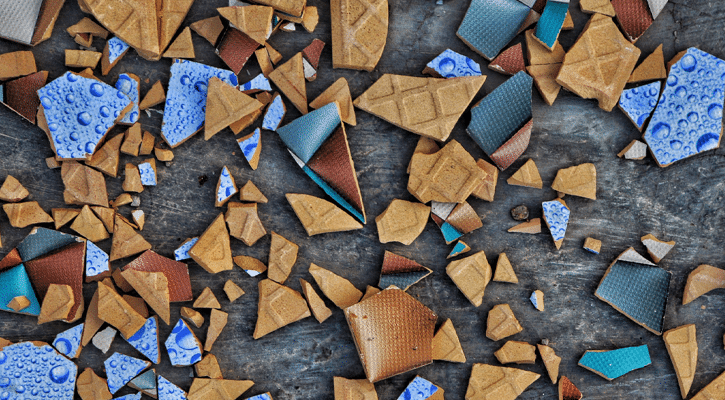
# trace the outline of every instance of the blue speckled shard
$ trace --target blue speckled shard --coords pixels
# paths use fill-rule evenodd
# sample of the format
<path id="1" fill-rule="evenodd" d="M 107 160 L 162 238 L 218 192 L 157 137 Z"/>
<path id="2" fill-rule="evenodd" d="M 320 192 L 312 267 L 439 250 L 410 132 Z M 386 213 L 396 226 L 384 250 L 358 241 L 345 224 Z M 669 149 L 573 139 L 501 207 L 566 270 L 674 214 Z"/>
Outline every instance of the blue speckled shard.
<path id="1" fill-rule="evenodd" d="M 532 118 L 531 105 L 533 78 L 525 72 L 521 71 L 499 86 L 472 108 L 471 113 L 471 121 L 467 128 L 467 132 L 484 151 L 489 156 L 505 143 L 525 124 Z"/>
<path id="2" fill-rule="evenodd" d="M 195 236 L 187 241 L 174 251 L 175 260 L 178 261 L 189 259 L 192 257 L 189 254 L 189 250 L 195 245 L 199 238 Z"/>
<path id="3" fill-rule="evenodd" d="M 271 91 L 272 89 L 270 85 L 269 80 L 261 73 L 250 81 L 242 85 L 240 89 L 243 91 L 255 90 L 262 91 Z"/>
<path id="4" fill-rule="evenodd" d="M 81 323 L 67 330 L 57 334 L 52 344 L 58 352 L 71 359 L 78 357 L 81 349 L 81 340 L 85 323 Z"/>
<path id="5" fill-rule="evenodd" d="M 40 314 L 40 305 L 32 286 L 24 265 L 21 264 L 10 269 L 0 273 L 0 300 L 0 310 L 14 312 L 8 305 L 13 298 L 19 296 L 24 296 L 30 301 L 30 305 L 19 312 L 21 313 L 36 316 Z"/>
<path id="6" fill-rule="evenodd" d="M 516 35 L 519 28 L 530 12 L 530 8 L 516 0 L 472 0 L 467 12 L 457 32 L 457 36 L 476 52 L 489 60 L 493 59 Z"/>
<path id="7" fill-rule="evenodd" d="M 460 232 L 448 222 L 444 222 L 440 228 L 444 238 L 447 244 L 452 242 L 464 235 Z"/>
<path id="8" fill-rule="evenodd" d="M 57 156 L 63 159 L 85 159 L 91 156 L 101 140 L 114 125 L 124 109 L 131 104 L 130 99 L 120 91 L 102 82 L 68 72 L 39 89 L 38 93 Z"/>
<path id="9" fill-rule="evenodd" d="M 278 95 L 274 97 L 272 102 L 268 108 L 263 119 L 262 128 L 268 130 L 272 131 L 276 131 L 281 123 L 286 111 L 283 101 L 281 96 Z"/>
<path id="10" fill-rule="evenodd" d="M 701 152 L 718 148 L 721 137 L 724 95 L 725 87 L 725 61 L 695 48 L 690 48 L 682 58 L 671 67 L 663 92 L 645 133 L 644 137 L 659 165 L 665 166 Z"/>
<path id="11" fill-rule="evenodd" d="M 210 78 L 217 77 L 225 83 L 235 87 L 239 84 L 236 75 L 231 71 L 212 67 L 191 61 L 175 59 L 171 67 L 171 75 L 165 105 L 162 129 L 162 135 L 165 140 L 172 148 L 177 146 L 200 130 L 204 126 L 205 119 L 208 82 Z"/>
<path id="12" fill-rule="evenodd" d="M 579 361 L 579 365 L 596 373 L 609 380 L 612 380 L 636 369 L 642 368 L 651 364 L 651 361 L 647 345 L 641 345 L 641 346 L 622 348 L 610 351 L 586 351 Z"/>
<path id="13" fill-rule="evenodd" d="M 247 400 L 273 400 L 271 396 L 267 393 L 263 394 L 262 394 L 245 399 Z"/>
<path id="14" fill-rule="evenodd" d="M 245 140 L 238 142 L 238 144 L 248 162 L 252 162 L 260 146 L 259 146 L 261 138 L 261 132 L 260 128 L 256 128 L 251 136 Z"/>
<path id="15" fill-rule="evenodd" d="M 481 75 L 481 68 L 479 64 L 467 57 L 451 50 L 447 49 L 427 64 L 427 67 L 433 70 L 444 78 L 451 78 L 469 76 L 477 76 Z"/>
<path id="16" fill-rule="evenodd" d="M 73 400 L 77 373 L 77 366 L 71 361 L 57 352 L 49 345 L 37 346 L 29 342 L 22 342 L 4 347 L 0 352 L 0 399 L 35 400 Z"/>
<path id="17" fill-rule="evenodd" d="M 217 203 L 221 203 L 225 202 L 235 194 L 237 193 L 237 188 L 236 188 L 232 177 L 227 167 L 224 166 L 220 174 L 217 191 L 216 198 L 217 196 Z"/>
<path id="18" fill-rule="evenodd" d="M 160 361 L 159 341 L 158 328 L 158 323 L 156 315 L 146 319 L 146 323 L 132 336 L 126 340 L 127 342 L 152 362 L 157 365 Z"/>
<path id="19" fill-rule="evenodd" d="M 138 165 L 141 181 L 142 185 L 147 186 L 154 186 L 157 184 L 156 173 L 153 167 L 149 162 L 145 162 Z"/>
<path id="20" fill-rule="evenodd" d="M 631 319 L 654 333 L 663 334 L 664 320 L 671 277 L 671 273 L 659 267 L 618 260 L 607 271 L 595 293 L 596 297 L 606 302 Z"/>
<path id="21" fill-rule="evenodd" d="M 622 93 L 618 104 L 620 108 L 629 118 L 633 122 L 637 128 L 641 130 L 646 120 L 649 118 L 656 106 L 659 98 L 661 83 L 656 81 L 646 85 L 624 90 Z"/>
<path id="22" fill-rule="evenodd" d="M 107 378 L 107 382 L 110 392 L 114 394 L 144 370 L 150 366 L 149 362 L 121 354 L 116 352 L 104 362 L 105 369 Z"/>
<path id="23" fill-rule="evenodd" d="M 564 239 L 570 215 L 570 211 L 567 206 L 556 200 L 542 202 L 543 214 L 544 218 L 548 226 L 553 239 L 556 241 Z"/>
<path id="24" fill-rule="evenodd" d="M 130 394 L 123 396 L 115 398 L 115 400 L 141 400 L 141 393 L 137 393 L 135 394 Z"/>
<path id="25" fill-rule="evenodd" d="M 86 251 L 85 270 L 87 278 L 92 278 L 106 273 L 110 273 L 109 255 L 102 250 L 92 242 L 89 239 L 86 243 Z"/>
<path id="26" fill-rule="evenodd" d="M 112 37 L 107 43 L 109 50 L 109 63 L 112 64 L 128 50 L 130 46 L 122 40 L 117 37 Z"/>
<path id="27" fill-rule="evenodd" d="M 125 114 L 119 123 L 131 125 L 138 121 L 139 117 L 139 101 L 140 93 L 139 82 L 128 74 L 121 73 L 115 85 L 116 89 L 127 95 L 133 104 L 132 109 Z"/>
<path id="28" fill-rule="evenodd" d="M 32 260 L 47 253 L 82 240 L 75 236 L 46 228 L 38 227 L 33 229 L 17 247 L 19 253 L 21 258 L 24 262 Z"/>
<path id="29" fill-rule="evenodd" d="M 201 360 L 202 351 L 200 343 L 183 319 L 179 319 L 165 343 L 166 348 L 172 365 L 177 366 L 189 366 L 194 364 Z"/>
<path id="30" fill-rule="evenodd" d="M 397 400 L 425 400 L 429 398 L 438 391 L 438 387 L 432 383 L 418 376 L 416 376 L 412 382 L 407 386 L 403 393 L 399 396 Z"/>
<path id="31" fill-rule="evenodd" d="M 186 394 L 183 390 L 166 379 L 162 376 L 158 374 L 158 400 L 186 400 L 187 398 Z"/>
<path id="32" fill-rule="evenodd" d="M 569 3 L 567 2 L 561 2 L 554 0 L 549 0 L 546 5 L 539 19 L 535 33 L 535 37 L 551 49 L 553 49 L 555 45 L 567 14 Z"/>
<path id="33" fill-rule="evenodd" d="M 306 164 L 324 142 L 340 124 L 341 120 L 338 108 L 337 103 L 333 102 L 298 118 L 286 125 L 276 130 L 283 141 L 292 152 Z"/>

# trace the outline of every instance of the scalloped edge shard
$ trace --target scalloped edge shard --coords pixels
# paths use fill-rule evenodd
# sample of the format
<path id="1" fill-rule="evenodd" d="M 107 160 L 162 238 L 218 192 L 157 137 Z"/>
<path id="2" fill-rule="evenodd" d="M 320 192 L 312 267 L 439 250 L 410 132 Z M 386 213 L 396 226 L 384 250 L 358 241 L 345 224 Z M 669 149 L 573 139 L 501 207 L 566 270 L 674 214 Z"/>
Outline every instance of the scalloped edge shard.
<path id="1" fill-rule="evenodd" d="M 165 342 L 165 346 L 171 362 L 172 366 L 190 366 L 201 360 L 202 351 L 201 344 L 184 320 L 180 318 Z M 188 347 L 183 347 L 179 344 L 177 339 L 179 339 Z"/>
<path id="2" fill-rule="evenodd" d="M 424 400 L 429 399 L 440 389 L 435 384 L 419 376 L 416 376 L 405 389 L 403 393 L 399 396 L 397 400 Z"/>
<path id="3" fill-rule="evenodd" d="M 658 80 L 649 84 L 644 85 L 629 89 L 625 89 L 622 93 L 618 105 L 623 112 L 637 128 L 641 131 L 645 123 L 652 113 L 657 105 L 660 93 L 661 84 Z"/>
<path id="4" fill-rule="evenodd" d="M 131 110 L 127 112 L 119 122 L 120 124 L 131 125 L 138 121 L 139 117 L 140 87 L 140 81 L 138 77 L 132 74 L 126 73 L 120 74 L 116 83 L 115 88 L 125 94 L 129 98 L 133 105 Z"/>
<path id="5" fill-rule="evenodd" d="M 653 114 L 644 136 L 652 154 L 659 166 L 664 167 L 678 161 L 702 152 L 718 148 L 721 140 L 723 107 L 725 84 L 725 61 L 694 47 L 688 49 L 681 59 L 672 66 L 659 102 Z M 700 99 L 707 95 L 707 104 Z M 699 75 L 703 70 L 703 76 Z"/>
<path id="6" fill-rule="evenodd" d="M 52 344 L 58 352 L 71 359 L 75 358 L 79 356 L 82 348 L 81 344 L 81 340 L 84 327 L 84 323 L 81 323 L 73 327 L 57 334 Z"/>
<path id="7" fill-rule="evenodd" d="M 482 75 L 481 66 L 471 59 L 450 49 L 446 50 L 429 62 L 423 72 L 424 74 L 428 74 L 438 78 L 451 78 L 467 76 L 478 76 Z"/>
<path id="8" fill-rule="evenodd" d="M 122 117 L 131 104 L 130 99 L 120 91 L 104 83 L 97 80 L 67 72 L 37 91 L 43 111 L 51 142 L 51 146 L 59 160 L 85 160 L 92 156 L 101 140 L 105 137 L 108 132 Z M 71 104 L 75 104 L 71 111 L 73 117 L 66 121 L 66 110 Z"/>
<path id="9" fill-rule="evenodd" d="M 129 338 L 125 340 L 154 364 L 158 364 L 160 361 L 159 336 L 158 331 L 158 321 L 156 316 L 152 316 L 146 320 L 146 323 L 134 334 Z"/>
<path id="10" fill-rule="evenodd" d="M 22 386 L 41 392 L 46 399 L 72 399 L 74 395 L 77 372 L 77 366 L 70 360 L 63 356 L 49 345 L 41 342 L 23 342 L 5 346 L 0 352 L 0 360 L 10 360 L 14 362 L 4 362 L 0 368 L 0 375 L 5 381 L 0 391 L 0 396 L 7 398 L 15 398 L 9 393 L 23 393 Z M 41 397 L 28 392 L 24 399 L 38 399 Z M 33 365 L 32 373 L 28 374 L 27 365 Z M 46 390 L 52 395 L 45 395 Z"/>
<path id="11" fill-rule="evenodd" d="M 550 231 L 553 240 L 557 249 L 560 248 L 564 238 L 570 217 L 570 210 L 564 201 L 560 199 L 555 199 L 555 200 L 544 202 L 542 203 L 543 217 Z"/>
<path id="12" fill-rule="evenodd" d="M 341 122 L 341 119 L 337 103 L 333 102 L 298 118 L 286 125 L 277 129 L 277 132 L 284 143 L 302 162 L 306 164 L 320 147 L 330 136 Z"/>
<path id="13" fill-rule="evenodd" d="M 627 347 L 609 351 L 593 350 L 587 350 L 579 361 L 578 365 L 610 381 L 637 369 L 643 368 L 651 364 L 648 347 L 646 344 L 641 346 Z"/>
<path id="14" fill-rule="evenodd" d="M 531 10 L 528 6 L 516 0 L 472 0 L 468 9 L 456 33 L 459 38 L 474 51 L 490 61 L 497 56 L 502 49 L 516 36 L 519 28 L 526 19 Z"/>
<path id="15" fill-rule="evenodd" d="M 35 316 L 39 316 L 41 306 L 36 296 L 25 268 L 23 264 L 18 265 L 0 273 L 0 285 L 3 289 L 0 293 L 0 310 L 15 313 L 15 311 L 7 305 L 15 297 L 20 296 L 24 296 L 30 301 L 30 305 L 18 313 Z"/>
<path id="16" fill-rule="evenodd" d="M 180 246 L 174 251 L 175 260 L 178 261 L 186 260 L 192 258 L 189 254 L 189 250 L 194 246 L 199 239 L 199 237 L 196 237 L 188 239 Z"/>
<path id="17" fill-rule="evenodd" d="M 180 388 L 162 376 L 158 374 L 157 394 L 159 400 L 186 400 L 187 398 L 186 393 Z"/>
<path id="18" fill-rule="evenodd" d="M 204 125 L 205 118 L 208 82 L 212 77 L 217 77 L 227 84 L 236 87 L 238 83 L 237 76 L 231 71 L 213 67 L 192 61 L 175 59 L 171 67 L 171 77 L 168 86 L 161 135 L 170 147 L 175 148 L 201 130 Z M 186 112 L 186 118 L 180 118 L 179 114 Z"/>
<path id="19" fill-rule="evenodd" d="M 86 242 L 86 249 L 85 268 L 86 280 L 104 277 L 111 274 L 110 273 L 109 255 L 88 239 Z"/>
<path id="20" fill-rule="evenodd" d="M 116 352 L 104 361 L 104 365 L 107 377 L 107 381 L 110 392 L 114 394 L 151 365 L 151 363 Z"/>

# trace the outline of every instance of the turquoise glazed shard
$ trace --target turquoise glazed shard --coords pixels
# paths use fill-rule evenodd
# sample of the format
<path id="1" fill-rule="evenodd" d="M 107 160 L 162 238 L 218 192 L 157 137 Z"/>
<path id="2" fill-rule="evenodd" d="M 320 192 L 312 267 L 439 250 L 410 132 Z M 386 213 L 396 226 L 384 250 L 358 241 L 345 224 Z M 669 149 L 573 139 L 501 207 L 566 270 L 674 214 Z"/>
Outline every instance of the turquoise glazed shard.
<path id="1" fill-rule="evenodd" d="M 49 345 L 37 346 L 29 341 L 5 346 L 0 352 L 0 399 L 47 400 L 70 400 L 74 398 L 75 385 L 77 374 L 77 366 L 71 361 L 57 352 Z"/>
<path id="2" fill-rule="evenodd" d="M 640 131 L 646 121 L 650 116 L 657 105 L 661 86 L 661 82 L 651 82 L 653 83 L 629 89 L 623 91 L 619 101 L 619 107 L 635 125 Z"/>
<path id="3" fill-rule="evenodd" d="M 257 152 L 259 151 L 260 147 L 259 145 L 261 140 L 261 132 L 260 128 L 256 128 L 251 136 L 245 140 L 238 142 L 239 147 L 247 160 L 251 164 Z"/>
<path id="4" fill-rule="evenodd" d="M 220 177 L 217 188 L 217 204 L 223 204 L 233 196 L 238 191 L 235 185 L 232 177 L 227 167 L 225 165 L 221 172 Z"/>
<path id="5" fill-rule="evenodd" d="M 468 246 L 464 243 L 460 241 L 458 241 L 455 245 L 453 249 L 446 258 L 451 258 L 457 256 L 461 254 L 466 250 Z"/>
<path id="6" fill-rule="evenodd" d="M 179 319 L 165 343 L 166 347 L 172 366 L 189 366 L 194 364 L 201 360 L 202 351 L 200 343 L 183 319 Z"/>
<path id="7" fill-rule="evenodd" d="M 199 238 L 195 237 L 188 240 L 184 243 L 178 248 L 174 252 L 175 260 L 178 261 L 186 260 L 192 258 L 189 254 L 189 250 L 195 245 Z"/>
<path id="8" fill-rule="evenodd" d="M 281 95 L 276 95 L 267 110 L 263 119 L 262 128 L 268 130 L 272 131 L 276 131 L 281 123 L 286 111 Z"/>
<path id="9" fill-rule="evenodd" d="M 557 200 L 542 202 L 543 216 L 549 228 L 552 237 L 555 242 L 564 239 L 570 215 L 570 209 L 564 204 Z"/>
<path id="10" fill-rule="evenodd" d="M 158 324 L 157 317 L 154 316 L 147 319 L 145 324 L 132 336 L 126 340 L 127 342 L 152 362 L 157 365 L 160 361 L 159 341 L 158 330 Z"/>
<path id="11" fill-rule="evenodd" d="M 237 77 L 232 71 L 216 68 L 191 61 L 175 59 L 171 67 L 171 77 L 169 83 L 165 105 L 162 129 L 162 137 L 172 148 L 176 147 L 196 133 L 203 127 L 205 120 L 208 81 L 213 77 L 217 77 L 225 83 L 236 87 L 238 83 Z"/>
<path id="12" fill-rule="evenodd" d="M 183 390 L 166 379 L 162 376 L 158 374 L 158 400 L 186 400 L 187 398 L 186 394 Z"/>
<path id="13" fill-rule="evenodd" d="M 622 348 L 610 351 L 595 351 L 591 350 L 587 351 L 579 361 L 579 365 L 601 376 L 610 381 L 634 370 L 645 367 L 651 364 L 651 361 L 647 344 L 642 346 Z"/>
<path id="14" fill-rule="evenodd" d="M 104 362 L 108 386 L 111 394 L 114 394 L 144 370 L 150 366 L 149 362 L 145 361 L 121 354 L 116 352 Z"/>
<path id="15" fill-rule="evenodd" d="M 471 121 L 467 128 L 467 132 L 484 151 L 489 156 L 505 143 L 523 126 L 532 118 L 531 104 L 533 77 L 522 71 L 510 78 L 481 100 L 471 111 Z"/>
<path id="16" fill-rule="evenodd" d="M 338 108 L 337 103 L 333 102 L 298 118 L 286 125 L 276 130 L 283 141 L 294 154 L 306 164 L 324 142 L 340 124 L 341 120 Z"/>
<path id="17" fill-rule="evenodd" d="M 447 244 L 449 244 L 463 236 L 464 235 L 460 232 L 448 222 L 444 222 L 440 228 L 445 240 Z"/>
<path id="18" fill-rule="evenodd" d="M 129 384 L 132 388 L 142 391 L 143 393 L 155 398 L 157 397 L 157 380 L 155 370 L 151 369 L 141 374 L 132 380 Z"/>
<path id="19" fill-rule="evenodd" d="M 141 400 L 141 393 L 137 393 L 135 394 L 130 394 L 116 398 L 114 399 L 117 400 Z"/>
<path id="20" fill-rule="evenodd" d="M 19 265 L 0 273 L 0 300 L 0 310 L 16 313 L 7 305 L 14 297 L 21 296 L 25 296 L 30 302 L 29 306 L 19 311 L 19 313 L 37 316 L 40 312 L 40 304 L 36 296 L 25 268 L 23 264 Z"/>
<path id="21" fill-rule="evenodd" d="M 438 391 L 438 387 L 432 383 L 418 376 L 416 376 L 412 382 L 407 386 L 403 393 L 399 396 L 397 400 L 425 400 L 429 398 Z"/>
<path id="22" fill-rule="evenodd" d="M 85 267 L 86 279 L 92 279 L 99 276 L 110 274 L 109 255 L 102 250 L 92 242 L 89 239 L 86 243 L 86 252 Z"/>
<path id="23" fill-rule="evenodd" d="M 530 12 L 530 8 L 516 0 L 472 0 L 467 12 L 457 32 L 457 36 L 472 49 L 488 60 L 492 60 L 516 35 L 520 27 Z"/>
<path id="24" fill-rule="evenodd" d="M 270 85 L 269 81 L 263 74 L 259 74 L 254 78 L 250 81 L 242 85 L 240 89 L 243 91 L 271 91 L 272 89 Z"/>
<path id="25" fill-rule="evenodd" d="M 53 147 L 58 158 L 66 160 L 71 159 L 87 159 L 93 155 L 98 144 L 120 118 L 123 112 L 131 103 L 130 99 L 122 92 L 102 82 L 68 72 L 37 91 L 42 105 Z"/>
<path id="26" fill-rule="evenodd" d="M 71 359 L 79 356 L 81 349 L 81 340 L 85 323 L 81 323 L 67 330 L 57 334 L 52 344 L 58 352 Z"/>
<path id="27" fill-rule="evenodd" d="M 479 64 L 467 57 L 451 50 L 447 49 L 442 53 L 425 66 L 444 78 L 451 78 L 469 76 L 477 76 L 481 75 L 481 68 Z"/>
<path id="28" fill-rule="evenodd" d="M 131 125 L 138 121 L 139 117 L 139 100 L 140 102 L 139 84 L 138 77 L 125 73 L 120 74 L 115 86 L 117 90 L 121 91 L 123 93 L 130 99 L 133 104 L 132 109 L 125 114 L 119 122 L 120 124 Z"/>
<path id="29" fill-rule="evenodd" d="M 40 227 L 33 229 L 17 247 L 20 257 L 24 262 L 32 260 L 47 253 L 77 242 L 84 241 L 81 238 L 54 230 Z"/>
<path id="30" fill-rule="evenodd" d="M 690 48 L 682 58 L 671 67 L 662 95 L 645 133 L 644 138 L 659 166 L 665 166 L 696 154 L 719 147 L 721 137 L 725 80 L 725 61 L 695 48 Z"/>
<path id="31" fill-rule="evenodd" d="M 569 3 L 553 0 L 549 0 L 546 5 L 539 19 L 535 33 L 535 37 L 550 49 L 553 49 L 556 43 L 568 10 Z"/>
<path id="32" fill-rule="evenodd" d="M 156 173 L 152 165 L 148 162 L 145 162 L 138 165 L 139 172 L 142 185 L 147 186 L 154 186 L 157 184 Z"/>
<path id="33" fill-rule="evenodd" d="M 112 64 L 128 50 L 130 46 L 122 40 L 117 37 L 112 37 L 107 43 L 109 51 L 108 54 L 109 59 L 109 63 Z"/>

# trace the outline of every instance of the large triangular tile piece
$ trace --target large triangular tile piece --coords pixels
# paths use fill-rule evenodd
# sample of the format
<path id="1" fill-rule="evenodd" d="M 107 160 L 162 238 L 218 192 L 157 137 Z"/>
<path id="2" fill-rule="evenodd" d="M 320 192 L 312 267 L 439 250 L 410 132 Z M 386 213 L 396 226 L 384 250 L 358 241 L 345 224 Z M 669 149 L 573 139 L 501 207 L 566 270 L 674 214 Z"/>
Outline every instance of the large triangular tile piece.
<path id="1" fill-rule="evenodd" d="M 308 236 L 324 233 L 354 230 L 364 228 L 359 222 L 333 204 L 323 199 L 308 195 L 288 193 L 286 197 L 307 232 Z"/>
<path id="2" fill-rule="evenodd" d="M 466 363 L 466 358 L 462 348 L 456 331 L 451 320 L 447 319 L 441 326 L 433 338 L 433 359 L 453 362 Z"/>
<path id="3" fill-rule="evenodd" d="M 47 253 L 77 242 L 83 242 L 84 240 L 75 236 L 46 228 L 38 227 L 33 229 L 17 247 L 17 252 L 21 260 L 25 262 L 32 260 Z"/>
<path id="4" fill-rule="evenodd" d="M 661 43 L 640 65 L 636 67 L 629 78 L 628 83 L 634 83 L 654 80 L 665 79 L 667 76 L 667 71 L 665 67 L 663 52 L 663 46 Z"/>
<path id="5" fill-rule="evenodd" d="M 341 122 L 340 115 L 337 103 L 332 103 L 294 120 L 290 123 L 276 130 L 282 140 L 293 153 L 305 164 L 309 162 L 312 157 L 329 137 Z"/>
<path id="6" fill-rule="evenodd" d="M 698 347 L 696 335 L 696 326 L 693 324 L 688 324 L 667 331 L 662 335 L 669 355 L 676 372 L 681 393 L 683 399 L 687 398 L 691 386 L 694 379 L 698 355 Z"/>
<path id="7" fill-rule="evenodd" d="M 215 46 L 218 39 L 224 29 L 224 25 L 218 15 L 214 17 L 208 18 L 194 22 L 189 26 L 192 30 L 207 40 L 213 46 Z"/>
<path id="8" fill-rule="evenodd" d="M 233 86 L 227 84 L 215 77 L 209 80 L 205 119 L 206 120 L 204 136 L 206 141 L 226 127 L 246 116 L 262 108 L 263 104 L 251 97 L 243 93 Z"/>
<path id="9" fill-rule="evenodd" d="M 273 81 L 282 92 L 302 114 L 307 114 L 308 111 L 307 104 L 306 83 L 304 74 L 303 59 L 302 53 L 298 53 L 288 61 L 278 67 L 269 74 L 269 79 Z"/>
<path id="10" fill-rule="evenodd" d="M 195 53 L 191 35 L 191 31 L 189 27 L 186 27 L 179 35 L 164 53 L 162 57 L 171 58 L 180 58 L 195 59 Z"/>
<path id="11" fill-rule="evenodd" d="M 354 101 L 354 106 L 379 117 L 405 130 L 440 141 L 445 141 L 449 136 L 455 124 L 466 109 L 486 80 L 486 76 L 474 76 L 451 79 L 427 78 L 397 75 L 385 74 Z"/>
<path id="12" fill-rule="evenodd" d="M 385 289 L 390 286 L 396 286 L 404 291 L 414 284 L 425 278 L 433 272 L 415 261 L 391 252 L 385 252 L 378 288 Z"/>
<path id="13" fill-rule="evenodd" d="M 233 25 L 258 43 L 264 45 L 267 39 L 272 34 L 272 23 L 274 8 L 265 6 L 250 5 L 248 6 L 237 6 L 218 8 L 217 11 Z"/>

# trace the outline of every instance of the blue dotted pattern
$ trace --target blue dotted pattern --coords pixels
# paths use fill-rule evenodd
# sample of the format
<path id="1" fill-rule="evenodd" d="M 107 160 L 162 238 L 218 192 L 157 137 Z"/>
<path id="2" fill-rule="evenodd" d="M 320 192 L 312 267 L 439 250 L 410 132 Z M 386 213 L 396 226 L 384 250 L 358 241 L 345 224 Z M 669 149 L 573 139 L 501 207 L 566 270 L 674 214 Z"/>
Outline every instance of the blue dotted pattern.
<path id="1" fill-rule="evenodd" d="M 472 0 L 467 12 L 457 32 L 457 36 L 481 55 L 490 60 L 494 58 L 516 35 L 519 28 L 530 12 L 530 8 L 516 0 Z"/>
<path id="2" fill-rule="evenodd" d="M 247 400 L 273 400 L 271 396 L 269 394 L 265 393 L 266 394 L 262 394 L 245 399 Z"/>
<path id="3" fill-rule="evenodd" d="M 337 104 L 333 102 L 298 118 L 286 125 L 276 130 L 283 141 L 292 152 L 306 164 L 324 142 L 340 124 L 341 122 Z"/>
<path id="4" fill-rule="evenodd" d="M 245 140 L 238 142 L 238 144 L 244 155 L 246 159 L 250 162 L 258 150 L 261 137 L 261 132 L 260 128 L 256 128 L 254 132 L 250 137 Z"/>
<path id="5" fill-rule="evenodd" d="M 130 394 L 116 398 L 114 399 L 117 400 L 141 400 L 141 393 L 137 393 L 135 394 Z"/>
<path id="6" fill-rule="evenodd" d="M 162 134 L 164 138 L 171 147 L 175 147 L 201 129 L 204 125 L 207 99 L 208 83 L 212 77 L 217 77 L 225 83 L 235 87 L 239 84 L 237 78 L 232 71 L 216 68 L 191 61 L 175 59 L 171 67 L 171 77 L 169 83 L 165 105 L 162 129 Z"/>
<path id="7" fill-rule="evenodd" d="M 201 360 L 202 350 L 200 344 L 186 323 L 181 318 L 173 329 L 165 343 L 166 347 L 172 366 L 189 366 L 194 364 Z"/>
<path id="8" fill-rule="evenodd" d="M 108 53 L 109 59 L 110 64 L 112 64 L 128 50 L 130 46 L 122 40 L 117 37 L 112 37 L 107 43 L 109 51 Z"/>
<path id="9" fill-rule="evenodd" d="M 611 380 L 624 375 L 629 372 L 650 365 L 651 361 L 647 344 L 642 346 L 630 347 L 609 351 L 600 352 L 592 351 L 587 351 L 579 361 L 580 365 L 598 372 Z"/>
<path id="10" fill-rule="evenodd" d="M 178 261 L 186 260 L 192 258 L 189 254 L 189 250 L 195 245 L 199 238 L 195 237 L 185 243 L 174 251 L 175 260 Z"/>
<path id="11" fill-rule="evenodd" d="M 165 378 L 159 374 L 158 379 L 158 400 L 186 400 L 187 396 L 183 390 L 169 381 Z"/>
<path id="12" fill-rule="evenodd" d="M 280 125 L 285 114 L 285 110 L 282 98 L 281 96 L 275 96 L 274 100 L 268 108 L 263 120 L 262 128 L 268 130 L 272 131 L 276 131 L 279 126 Z"/>
<path id="13" fill-rule="evenodd" d="M 93 154 L 99 142 L 114 125 L 121 113 L 131 102 L 129 98 L 120 91 L 104 83 L 68 72 L 37 91 L 43 107 L 49 131 L 58 157 L 65 159 L 83 159 Z"/>
<path id="14" fill-rule="evenodd" d="M 23 261 L 30 261 L 47 253 L 74 243 L 80 240 L 78 237 L 47 228 L 38 227 L 33 230 L 17 247 L 20 256 Z"/>
<path id="15" fill-rule="evenodd" d="M 426 65 L 428 67 L 434 70 L 444 78 L 450 78 L 470 76 L 481 76 L 481 69 L 480 65 L 471 59 L 449 49 L 447 49 Z"/>
<path id="16" fill-rule="evenodd" d="M 261 73 L 254 78 L 250 81 L 242 85 L 241 90 L 244 91 L 252 90 L 271 91 L 272 89 L 268 79 Z"/>
<path id="17" fill-rule="evenodd" d="M 157 184 L 156 173 L 152 166 L 149 162 L 145 162 L 138 165 L 139 172 L 142 185 L 147 186 L 154 186 Z"/>
<path id="18" fill-rule="evenodd" d="M 148 362 L 119 353 L 116 352 L 104 362 L 105 369 L 107 377 L 107 382 L 110 392 L 114 394 L 150 365 Z"/>
<path id="19" fill-rule="evenodd" d="M 404 392 L 399 396 L 397 400 L 425 400 L 432 396 L 439 389 L 435 385 L 428 381 L 422 378 L 417 376 L 406 388 Z"/>
<path id="20" fill-rule="evenodd" d="M 151 317 L 146 320 L 146 322 L 136 333 L 126 340 L 127 342 L 152 362 L 157 365 L 160 361 L 160 357 L 158 333 L 158 323 L 156 317 Z"/>
<path id="21" fill-rule="evenodd" d="M 38 347 L 29 342 L 23 342 L 4 347 L 0 352 L 0 399 L 34 400 L 73 399 L 77 372 L 77 366 L 71 361 L 57 352 L 49 345 Z"/>
<path id="22" fill-rule="evenodd" d="M 21 313 L 36 316 L 40 314 L 40 305 L 33 289 L 27 272 L 23 264 L 21 264 L 10 269 L 0 273 L 0 300 L 0 310 L 15 312 L 6 305 L 15 297 L 20 296 L 25 296 L 30 302 L 29 306 L 19 312 Z"/>
<path id="23" fill-rule="evenodd" d="M 701 152 L 718 148 L 722 126 L 723 107 L 725 83 L 725 61 L 695 48 L 690 48 L 682 58 L 672 66 L 659 102 L 646 131 L 644 137 L 659 165 L 667 165 Z"/>
<path id="24" fill-rule="evenodd" d="M 110 271 L 109 260 L 109 255 L 88 239 L 86 242 L 86 256 L 85 265 L 86 277 L 94 277 Z"/>
<path id="25" fill-rule="evenodd" d="M 649 84 L 629 89 L 623 91 L 619 101 L 619 106 L 636 126 L 640 130 L 647 119 L 651 115 L 657 104 L 659 97 L 661 86 L 661 82 L 657 81 Z"/>
<path id="26" fill-rule="evenodd" d="M 225 165 L 222 170 L 220 176 L 217 194 L 217 202 L 222 202 L 228 199 L 237 193 L 229 171 Z"/>
<path id="27" fill-rule="evenodd" d="M 564 238 L 569 220 L 570 214 L 570 210 L 562 203 L 556 200 L 545 202 L 542 203 L 544 218 L 555 242 Z"/>
<path id="28" fill-rule="evenodd" d="M 128 124 L 130 125 L 138 121 L 139 117 L 139 84 L 137 81 L 127 74 L 124 73 L 119 75 L 119 77 L 115 85 L 116 89 L 127 95 L 133 104 L 132 109 L 125 114 L 119 123 L 124 124 Z"/>
<path id="29" fill-rule="evenodd" d="M 535 36 L 550 48 L 553 48 L 556 42 L 564 22 L 568 9 L 569 3 L 552 0 L 547 2 L 538 22 L 537 23 L 537 28 L 535 32 Z"/>
<path id="30" fill-rule="evenodd" d="M 58 352 L 69 358 L 75 358 L 81 346 L 81 342 L 84 325 L 84 322 L 58 334 L 57 334 L 52 344 Z"/>

